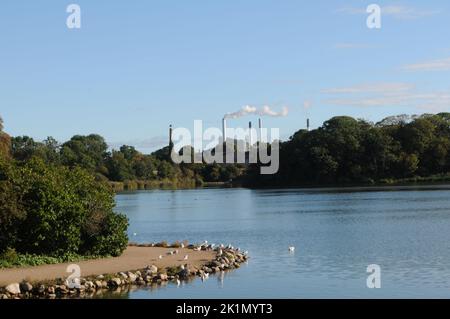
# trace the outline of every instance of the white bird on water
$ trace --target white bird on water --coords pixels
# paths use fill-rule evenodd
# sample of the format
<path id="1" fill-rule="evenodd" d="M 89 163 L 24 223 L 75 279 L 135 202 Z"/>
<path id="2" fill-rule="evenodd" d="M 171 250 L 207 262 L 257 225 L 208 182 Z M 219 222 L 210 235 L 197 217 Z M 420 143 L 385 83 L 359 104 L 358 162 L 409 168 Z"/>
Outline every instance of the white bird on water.
<path id="1" fill-rule="evenodd" d="M 184 260 L 188 260 L 188 255 L 185 255 Z"/>
<path id="2" fill-rule="evenodd" d="M 181 284 L 181 282 L 178 278 L 176 281 L 178 288 Z"/>
<path id="3" fill-rule="evenodd" d="M 133 236 L 137 236 L 137 233 L 133 233 Z"/>
<path id="4" fill-rule="evenodd" d="M 203 273 L 201 277 L 201 280 L 204 281 L 208 279 L 209 277 L 209 273 Z"/>
<path id="5" fill-rule="evenodd" d="M 287 249 L 289 249 L 289 252 L 294 252 L 295 251 L 295 247 L 293 246 L 291 246 Z"/>

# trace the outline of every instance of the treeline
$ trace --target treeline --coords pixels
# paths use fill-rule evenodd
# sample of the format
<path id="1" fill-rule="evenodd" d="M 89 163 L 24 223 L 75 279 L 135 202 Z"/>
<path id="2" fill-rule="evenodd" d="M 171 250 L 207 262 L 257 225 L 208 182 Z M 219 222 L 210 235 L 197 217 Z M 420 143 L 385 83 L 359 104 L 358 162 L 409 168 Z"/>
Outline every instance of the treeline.
<path id="1" fill-rule="evenodd" d="M 263 176 L 258 174 L 258 167 L 252 166 L 245 177 L 245 184 L 255 186 L 288 186 L 311 185 L 394 183 L 395 181 L 434 180 L 444 179 L 449 180 L 450 162 L 450 113 L 442 113 L 435 115 L 428 114 L 410 117 L 405 115 L 389 117 L 378 123 L 373 123 L 344 116 L 335 117 L 325 122 L 320 128 L 311 131 L 299 130 L 286 142 L 280 144 L 280 171 L 276 174 Z"/>
<path id="2" fill-rule="evenodd" d="M 181 164 L 176 166 L 170 158 L 170 146 L 165 147 L 149 155 L 142 154 L 132 146 L 123 145 L 117 150 L 108 151 L 108 146 L 103 137 L 94 134 L 86 136 L 75 135 L 68 141 L 61 144 L 51 137 L 40 143 L 27 136 L 11 137 L 11 157 L 18 161 L 28 161 L 32 158 L 39 158 L 48 163 L 73 168 L 77 167 L 82 168 L 95 175 L 97 179 L 114 182 L 110 184 L 120 189 L 121 185 L 131 188 L 153 188 L 165 185 L 172 187 L 191 187 L 200 186 L 206 182 L 222 182 L 232 180 L 241 175 L 243 171 L 243 167 L 232 165 Z"/>
<path id="3" fill-rule="evenodd" d="M 61 158 L 56 144 L 51 138 L 43 143 L 36 143 L 28 138 L 10 138 L 5 132 L 0 118 L 0 266 L 20 264 L 20 260 L 26 259 L 33 264 L 43 260 L 41 256 L 51 256 L 63 261 L 89 256 L 116 256 L 121 254 L 128 244 L 127 231 L 128 221 L 125 216 L 114 212 L 114 194 L 108 184 L 95 178 L 88 170 L 77 166 L 73 167 L 61 165 Z"/>

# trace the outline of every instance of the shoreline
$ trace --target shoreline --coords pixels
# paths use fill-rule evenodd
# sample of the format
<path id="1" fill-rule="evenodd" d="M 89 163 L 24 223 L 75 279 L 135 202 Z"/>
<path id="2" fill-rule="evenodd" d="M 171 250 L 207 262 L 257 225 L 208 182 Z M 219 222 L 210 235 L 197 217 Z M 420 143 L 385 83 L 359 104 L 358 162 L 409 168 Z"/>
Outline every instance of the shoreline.
<path id="1" fill-rule="evenodd" d="M 191 246 L 184 248 L 159 247 L 154 244 L 130 244 L 120 257 L 115 257 L 81 261 L 77 263 L 67 263 L 18 268 L 0 269 L 0 299 L 16 299 L 63 298 L 69 296 L 83 298 L 102 290 L 108 290 L 113 291 L 125 286 L 135 286 L 158 285 L 172 281 L 179 284 L 181 280 L 185 281 L 197 276 L 203 280 L 213 273 L 218 273 L 237 268 L 248 259 L 246 255 L 232 248 L 214 248 L 209 245 Z M 79 265 L 81 272 L 79 279 L 79 286 L 70 288 L 66 279 L 72 274 L 67 271 L 69 265 Z"/>

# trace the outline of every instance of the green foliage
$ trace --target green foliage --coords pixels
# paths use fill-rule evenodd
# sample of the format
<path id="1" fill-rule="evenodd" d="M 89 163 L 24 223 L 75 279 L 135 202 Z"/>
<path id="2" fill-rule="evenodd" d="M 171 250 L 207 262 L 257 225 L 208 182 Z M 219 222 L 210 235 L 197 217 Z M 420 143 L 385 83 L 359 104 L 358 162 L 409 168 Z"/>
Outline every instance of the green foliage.
<path id="1" fill-rule="evenodd" d="M 436 115 L 409 116 L 403 115 L 386 118 L 375 125 L 348 117 L 335 117 L 324 123 L 322 127 L 311 131 L 301 130 L 294 134 L 289 141 L 281 144 L 280 149 L 280 168 L 279 173 L 273 176 L 259 176 L 255 167 L 251 168 L 246 177 L 245 183 L 252 186 L 322 184 L 361 183 L 395 180 L 412 180 L 417 176 L 429 176 L 447 174 L 450 169 L 450 113 L 441 113 Z"/>
<path id="2" fill-rule="evenodd" d="M 0 198 L 2 236 L 0 243 L 0 248 L 13 247 L 19 252 L 42 255 L 63 256 L 70 254 L 85 255 L 119 255 L 127 245 L 126 230 L 128 224 L 126 218 L 113 212 L 114 198 L 109 186 L 104 183 L 96 181 L 93 175 L 80 168 L 70 168 L 62 166 L 48 165 L 38 158 L 33 158 L 26 162 L 18 164 L 4 164 L 1 168 L 1 177 L 0 186 L 2 190 Z"/>
<path id="3" fill-rule="evenodd" d="M 51 264 L 55 264 L 69 262 L 78 262 L 84 260 L 96 258 L 100 258 L 102 256 L 96 256 L 92 255 L 88 256 L 71 255 L 67 255 L 60 257 L 55 257 L 43 255 L 27 254 L 21 254 L 17 253 L 15 249 L 11 248 L 7 248 L 0 256 L 0 268 L 7 268 L 20 267 L 35 266 Z"/>

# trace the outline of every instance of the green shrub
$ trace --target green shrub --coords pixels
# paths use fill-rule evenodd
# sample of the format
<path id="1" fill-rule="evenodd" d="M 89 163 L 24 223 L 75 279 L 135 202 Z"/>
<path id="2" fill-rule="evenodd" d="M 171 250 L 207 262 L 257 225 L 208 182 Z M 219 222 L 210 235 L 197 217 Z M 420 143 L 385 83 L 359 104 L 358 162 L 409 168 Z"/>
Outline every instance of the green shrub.
<path id="1" fill-rule="evenodd" d="M 128 222 L 125 216 L 113 212 L 114 202 L 114 196 L 112 190 L 106 183 L 96 180 L 94 176 L 80 168 L 69 168 L 60 166 L 46 165 L 41 159 L 33 159 L 28 162 L 18 165 L 11 164 L 7 169 L 0 169 L 0 176 L 4 175 L 0 184 L 9 196 L 0 195 L 0 211 L 6 207 L 12 212 L 14 217 L 7 220 L 7 224 L 1 223 L 2 231 L 6 230 L 6 235 L 0 237 L 0 248 L 5 249 L 7 245 L 16 249 L 19 253 L 55 256 L 82 255 L 120 255 L 126 247 L 128 240 L 126 233 Z"/>

